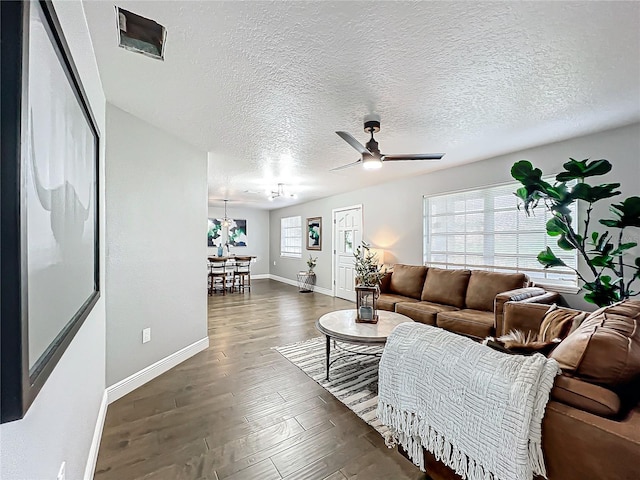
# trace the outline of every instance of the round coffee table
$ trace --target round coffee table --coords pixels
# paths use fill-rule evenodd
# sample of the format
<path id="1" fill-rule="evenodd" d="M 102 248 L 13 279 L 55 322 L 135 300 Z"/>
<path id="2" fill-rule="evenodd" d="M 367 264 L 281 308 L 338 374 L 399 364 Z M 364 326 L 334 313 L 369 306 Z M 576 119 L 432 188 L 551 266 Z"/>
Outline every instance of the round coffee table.
<path id="1" fill-rule="evenodd" d="M 414 322 L 409 317 L 393 312 L 378 310 L 379 319 L 376 324 L 362 323 L 356 323 L 356 310 L 340 310 L 325 314 L 316 321 L 316 328 L 326 336 L 326 379 L 329 380 L 330 357 L 331 339 L 342 342 L 359 345 L 384 345 L 388 337 L 397 325 L 408 322 Z M 381 354 L 368 354 L 372 356 Z M 359 352 L 351 352 L 365 355 Z"/>

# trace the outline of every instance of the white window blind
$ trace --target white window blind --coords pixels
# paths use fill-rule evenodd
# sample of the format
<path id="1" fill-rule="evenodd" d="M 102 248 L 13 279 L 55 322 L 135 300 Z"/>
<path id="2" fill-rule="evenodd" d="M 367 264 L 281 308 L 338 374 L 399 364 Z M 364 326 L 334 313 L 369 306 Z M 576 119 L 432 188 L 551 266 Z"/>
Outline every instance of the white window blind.
<path id="1" fill-rule="evenodd" d="M 285 217 L 281 218 L 281 257 L 294 257 L 301 258 L 302 248 L 302 239 L 301 216 L 295 216 L 293 217 Z"/>
<path id="2" fill-rule="evenodd" d="M 517 210 L 518 201 L 514 193 L 521 185 L 515 183 L 481 189 L 428 197 L 424 197 L 424 264 L 447 268 L 482 269 L 501 272 L 523 272 L 538 284 L 577 286 L 576 273 L 569 269 L 554 268 L 545 270 L 537 260 L 537 255 L 548 246 L 570 267 L 577 268 L 577 252 L 561 250 L 556 244 L 558 237 L 548 237 L 545 226 L 551 215 L 541 206 L 537 208 L 534 215 L 528 217 L 523 210 Z M 578 224 L 575 203 L 572 213 L 574 225 Z"/>

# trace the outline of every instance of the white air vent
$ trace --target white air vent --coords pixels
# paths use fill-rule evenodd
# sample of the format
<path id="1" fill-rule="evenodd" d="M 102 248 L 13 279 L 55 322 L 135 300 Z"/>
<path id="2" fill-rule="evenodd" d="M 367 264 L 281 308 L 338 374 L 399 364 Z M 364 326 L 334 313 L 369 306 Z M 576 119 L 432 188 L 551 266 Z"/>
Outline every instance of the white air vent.
<path id="1" fill-rule="evenodd" d="M 119 46 L 128 50 L 146 55 L 150 57 L 162 60 L 164 59 L 164 51 L 166 36 L 166 29 L 161 25 L 154 21 L 118 7 L 116 7 L 118 34 Z"/>

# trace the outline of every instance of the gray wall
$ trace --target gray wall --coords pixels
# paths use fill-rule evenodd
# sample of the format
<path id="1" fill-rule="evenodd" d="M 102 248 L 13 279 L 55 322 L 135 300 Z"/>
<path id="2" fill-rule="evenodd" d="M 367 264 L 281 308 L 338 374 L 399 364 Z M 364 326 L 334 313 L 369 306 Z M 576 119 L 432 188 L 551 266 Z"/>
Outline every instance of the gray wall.
<path id="1" fill-rule="evenodd" d="M 423 251 L 423 196 L 479 187 L 512 181 L 510 170 L 513 163 L 525 158 L 547 173 L 559 172 L 569 157 L 580 159 L 589 158 L 593 159 L 606 158 L 613 164 L 613 172 L 602 178 L 603 182 L 620 182 L 623 196 L 640 195 L 640 123 L 629 126 L 541 146 L 485 160 L 379 185 L 294 206 L 270 211 L 270 272 L 275 275 L 295 280 L 296 272 L 306 268 L 305 262 L 309 252 L 303 250 L 302 259 L 281 258 L 279 253 L 280 243 L 280 217 L 301 215 L 304 223 L 306 217 L 323 216 L 323 248 L 321 252 L 311 252 L 319 257 L 316 270 L 318 286 L 331 290 L 331 231 L 332 209 L 358 204 L 363 204 L 364 228 L 363 239 L 376 247 L 384 248 L 386 252 L 386 263 L 422 264 Z M 568 303 L 577 308 L 594 308 L 583 302 L 581 295 L 564 294 Z M 607 207 L 601 207 L 594 215 L 607 215 Z M 366 175 L 366 171 L 354 170 L 354 174 Z M 637 231 L 633 240 L 640 242 Z M 390 165 L 382 168 L 394 168 Z"/>
<path id="2" fill-rule="evenodd" d="M 242 207 L 236 207 L 230 201 L 227 208 L 227 213 L 230 218 L 247 220 L 247 232 L 248 240 L 247 247 L 236 247 L 230 246 L 230 253 L 240 255 L 253 255 L 257 257 L 251 267 L 251 275 L 269 274 L 269 212 L 266 210 Z M 224 207 L 215 207 L 209 206 L 208 211 L 208 218 L 223 218 L 224 214 Z M 217 248 L 207 248 L 208 255 L 217 255 Z"/>
<path id="3" fill-rule="evenodd" d="M 66 462 L 66 479 L 76 480 L 83 477 L 96 422 L 105 386 L 105 295 L 104 269 L 101 268 L 101 297 L 57 365 L 23 419 L 0 426 L 0 476 L 3 480 L 18 479 L 54 479 L 62 462 Z M 101 134 L 100 171 L 104 171 L 105 100 L 81 3 L 75 2 L 54 1 L 55 7 Z M 104 183 L 100 185 L 101 249 L 100 262 L 104 267 Z"/>
<path id="4" fill-rule="evenodd" d="M 107 147 L 106 151 L 107 217 L 106 283 L 109 293 L 106 306 L 107 322 L 107 354 L 106 379 L 109 386 L 185 347 L 207 336 L 206 277 L 207 154 L 194 149 L 189 145 L 112 105 L 107 103 Z M 142 328 L 151 327 L 151 342 L 142 344 Z"/>

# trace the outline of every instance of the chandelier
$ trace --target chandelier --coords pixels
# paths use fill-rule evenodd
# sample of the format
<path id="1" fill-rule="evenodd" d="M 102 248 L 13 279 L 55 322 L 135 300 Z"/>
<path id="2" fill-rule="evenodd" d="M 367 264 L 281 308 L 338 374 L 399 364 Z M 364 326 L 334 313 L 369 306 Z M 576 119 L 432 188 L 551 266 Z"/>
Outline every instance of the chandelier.
<path id="1" fill-rule="evenodd" d="M 222 220 L 222 226 L 227 227 L 229 227 L 230 223 L 231 223 L 230 220 L 227 215 L 227 204 L 228 200 L 226 199 L 224 199 L 224 217 Z"/>
<path id="2" fill-rule="evenodd" d="M 269 201 L 273 201 L 275 198 L 284 197 L 291 198 L 295 198 L 298 196 L 297 195 L 293 193 L 289 193 L 285 191 L 285 185 L 282 183 L 278 183 L 277 188 L 277 190 L 272 190 L 269 195 L 268 198 Z"/>

